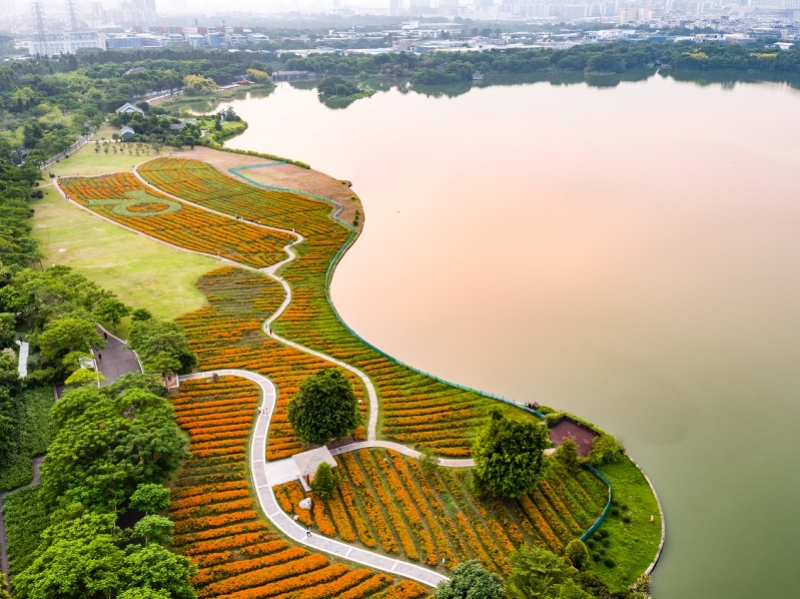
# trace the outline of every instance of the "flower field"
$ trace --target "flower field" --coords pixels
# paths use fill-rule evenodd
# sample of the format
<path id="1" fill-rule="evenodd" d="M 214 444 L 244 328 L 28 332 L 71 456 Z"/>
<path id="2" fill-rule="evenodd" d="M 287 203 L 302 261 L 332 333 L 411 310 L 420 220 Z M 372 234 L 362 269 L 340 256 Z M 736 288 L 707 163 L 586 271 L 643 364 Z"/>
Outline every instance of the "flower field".
<path id="1" fill-rule="evenodd" d="M 205 275 L 198 281 L 198 287 L 206 296 L 210 305 L 176 319 L 184 328 L 191 346 L 200 359 L 200 369 L 237 368 L 259 372 L 269 377 L 277 385 L 278 395 L 276 407 L 270 425 L 267 452 L 267 459 L 280 459 L 301 451 L 301 443 L 294 436 L 287 418 L 288 402 L 304 378 L 330 365 L 325 361 L 282 344 L 268 337 L 261 328 L 266 315 L 275 311 L 283 299 L 283 287 L 272 279 L 255 272 L 233 267 L 223 267 Z M 346 371 L 358 396 L 362 397 L 364 392 L 360 380 Z M 353 435 L 358 440 L 366 439 L 363 427 Z"/>
<path id="2" fill-rule="evenodd" d="M 160 158 L 140 166 L 139 172 L 147 181 L 169 193 L 206 207 L 285 229 L 292 229 L 306 236 L 306 241 L 296 247 L 299 259 L 287 265 L 280 273 L 293 288 L 293 302 L 273 328 L 283 336 L 344 361 L 367 373 L 377 388 L 382 403 L 382 437 L 418 447 L 429 447 L 444 456 L 469 456 L 470 440 L 476 428 L 485 423 L 488 407 L 497 403 L 476 393 L 462 390 L 397 364 L 367 346 L 349 332 L 337 319 L 326 297 L 326 273 L 337 252 L 348 242 L 350 231 L 330 218 L 331 206 L 323 202 L 284 192 L 263 190 L 228 177 L 203 162 L 182 159 Z"/>
<path id="3" fill-rule="evenodd" d="M 174 481 L 169 516 L 175 523 L 174 549 L 190 558 L 199 568 L 192 581 L 199 598 L 254 599 L 258 598 L 299 599 L 390 597 L 422 597 L 429 592 L 421 585 L 407 581 L 397 581 L 388 575 L 331 561 L 328 557 L 290 544 L 261 519 L 250 493 L 246 457 L 246 448 L 259 401 L 258 387 L 250 381 L 225 376 L 214 383 L 210 381 L 185 381 L 173 401 L 178 423 L 189 433 L 191 458 L 186 462 Z"/>
<path id="4" fill-rule="evenodd" d="M 156 238 L 184 248 L 230 259 L 253 267 L 262 268 L 278 262 L 287 256 L 281 249 L 295 238 L 290 235 L 257 227 L 168 199 L 145 187 L 132 173 L 117 173 L 112 175 L 90 178 L 69 178 L 60 180 L 60 185 L 69 198 L 107 218 Z"/>
<path id="5" fill-rule="evenodd" d="M 376 549 L 430 566 L 437 566 L 443 558 L 448 569 L 466 559 L 478 559 L 487 567 L 501 574 L 508 574 L 507 554 L 523 544 L 536 545 L 560 553 L 565 545 L 588 528 L 601 513 L 607 500 L 607 489 L 598 479 L 583 470 L 573 477 L 557 463 L 535 492 L 516 500 L 476 499 L 467 489 L 468 471 L 440 468 L 427 473 L 417 461 L 395 452 L 382 449 L 361 450 L 336 457 L 340 470 L 345 477 L 336 494 L 327 500 L 314 499 L 312 511 L 297 509 L 297 504 L 305 495 L 297 482 L 275 487 L 276 496 L 285 511 L 296 514 L 304 524 L 313 524 L 322 534 Z"/>

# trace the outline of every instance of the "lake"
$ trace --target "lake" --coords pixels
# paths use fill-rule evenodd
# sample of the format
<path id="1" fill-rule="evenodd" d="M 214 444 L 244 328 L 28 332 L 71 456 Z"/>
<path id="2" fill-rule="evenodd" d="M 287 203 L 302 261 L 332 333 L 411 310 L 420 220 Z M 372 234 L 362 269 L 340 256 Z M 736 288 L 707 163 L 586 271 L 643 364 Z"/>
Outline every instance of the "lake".
<path id="1" fill-rule="evenodd" d="M 782 83 L 700 85 L 659 76 L 609 87 L 539 83 L 475 88 L 453 98 L 393 89 L 333 111 L 319 102 L 314 92 L 282 84 L 271 96 L 231 102 L 250 127 L 230 146 L 290 156 L 338 178 L 352 180 L 366 210 L 366 229 L 336 271 L 331 294 L 342 316 L 361 336 L 405 362 L 450 380 L 522 401 L 534 401 L 575 412 L 624 439 L 629 453 L 652 478 L 666 511 L 667 539 L 664 556 L 655 573 L 653 592 L 656 599 L 796 598 L 800 582 L 795 550 L 800 527 L 800 297 L 800 92 Z"/>

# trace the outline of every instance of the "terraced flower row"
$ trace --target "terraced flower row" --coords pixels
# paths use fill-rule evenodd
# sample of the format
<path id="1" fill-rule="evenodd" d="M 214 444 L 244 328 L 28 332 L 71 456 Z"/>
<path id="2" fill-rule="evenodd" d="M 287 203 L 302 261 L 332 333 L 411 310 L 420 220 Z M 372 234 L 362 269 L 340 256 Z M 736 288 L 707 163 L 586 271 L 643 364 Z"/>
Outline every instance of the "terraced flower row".
<path id="1" fill-rule="evenodd" d="M 589 527 L 604 509 L 607 496 L 606 486 L 585 470 L 573 477 L 556 463 L 547 478 L 540 483 L 537 490 L 517 500 L 477 499 L 467 489 L 468 471 L 441 468 L 426 472 L 417 461 L 392 451 L 377 450 L 361 450 L 336 457 L 339 468 L 345 477 L 336 494 L 328 500 L 313 499 L 311 511 L 299 508 L 298 504 L 305 496 L 297 482 L 275 487 L 276 496 L 284 510 L 297 515 L 304 524 L 313 524 L 322 534 L 433 566 L 443 563 L 449 568 L 466 559 L 479 559 L 483 564 L 501 574 L 508 574 L 507 554 L 523 544 L 536 545 L 560 553 L 565 545 Z"/>
<path id="2" fill-rule="evenodd" d="M 225 376 L 215 383 L 210 381 L 186 381 L 173 400 L 178 422 L 189 433 L 191 458 L 186 462 L 175 480 L 169 514 L 175 525 L 174 548 L 197 564 L 199 570 L 192 581 L 200 598 L 250 599 L 263 598 L 297 599 L 350 598 L 422 597 L 428 591 L 417 583 L 397 582 L 391 576 L 333 562 L 325 556 L 290 544 L 260 519 L 249 489 L 246 459 L 246 447 L 259 400 L 258 387 L 248 381 Z"/>
<path id="3" fill-rule="evenodd" d="M 161 158 L 144 164 L 139 172 L 149 182 L 170 193 L 206 207 L 285 229 L 293 229 L 304 235 L 307 241 L 297 247 L 299 259 L 287 265 L 281 273 L 293 288 L 293 302 L 274 327 L 281 335 L 346 362 L 366 372 L 373 380 L 381 399 L 383 414 L 381 436 L 419 447 L 429 446 L 441 455 L 464 456 L 469 454 L 470 439 L 476 428 L 485 422 L 487 410 L 494 402 L 478 394 L 462 390 L 396 364 L 362 343 L 339 322 L 327 300 L 326 289 L 326 273 L 336 254 L 348 241 L 350 232 L 330 218 L 331 207 L 323 202 L 293 194 L 259 189 L 228 177 L 203 162 L 180 159 Z"/>
<path id="4" fill-rule="evenodd" d="M 300 383 L 305 377 L 329 366 L 328 362 L 282 344 L 265 335 L 261 327 L 266 315 L 271 314 L 280 306 L 284 292 L 282 286 L 270 278 L 255 272 L 233 267 L 223 267 L 205 275 L 198 281 L 198 287 L 206 296 L 210 305 L 176 319 L 184 328 L 192 348 L 200 358 L 200 369 L 238 368 L 256 371 L 268 376 L 276 385 L 279 393 L 269 432 L 267 454 L 267 459 L 283 459 L 301 451 L 301 443 L 294 435 L 287 418 L 287 403 L 297 391 Z M 350 377 L 358 396 L 363 397 L 364 391 L 360 380 L 349 373 L 344 373 Z M 365 440 L 365 432 L 363 426 L 353 435 L 356 440 Z M 366 401 L 362 406 L 366 412 Z"/>
<path id="5" fill-rule="evenodd" d="M 217 215 L 181 202 L 179 210 L 153 213 L 146 209 L 150 206 L 156 208 L 177 202 L 148 189 L 131 173 L 117 173 L 112 175 L 90 178 L 70 178 L 61 180 L 60 185 L 69 198 L 105 217 L 169 243 L 188 249 L 226 258 L 261 269 L 287 257 L 281 248 L 295 240 L 291 235 L 258 227 Z M 145 196 L 151 199 L 150 203 L 128 204 L 134 196 L 140 203 Z M 125 211 L 117 210 L 121 205 Z"/>

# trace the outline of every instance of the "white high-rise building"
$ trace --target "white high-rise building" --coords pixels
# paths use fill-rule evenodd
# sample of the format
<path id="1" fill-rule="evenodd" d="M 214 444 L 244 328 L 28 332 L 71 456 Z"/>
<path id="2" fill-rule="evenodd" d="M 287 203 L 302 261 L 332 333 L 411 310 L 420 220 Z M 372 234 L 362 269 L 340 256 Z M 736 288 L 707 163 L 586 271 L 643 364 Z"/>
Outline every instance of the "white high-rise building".
<path id="1" fill-rule="evenodd" d="M 32 41 L 29 42 L 29 54 L 33 55 L 48 56 L 58 55 L 63 53 L 68 54 L 75 54 L 79 49 L 88 48 L 97 48 L 104 49 L 104 41 L 101 37 L 98 32 L 90 31 L 77 32 L 77 31 L 66 32 L 46 33 L 42 36 L 37 34 Z"/>

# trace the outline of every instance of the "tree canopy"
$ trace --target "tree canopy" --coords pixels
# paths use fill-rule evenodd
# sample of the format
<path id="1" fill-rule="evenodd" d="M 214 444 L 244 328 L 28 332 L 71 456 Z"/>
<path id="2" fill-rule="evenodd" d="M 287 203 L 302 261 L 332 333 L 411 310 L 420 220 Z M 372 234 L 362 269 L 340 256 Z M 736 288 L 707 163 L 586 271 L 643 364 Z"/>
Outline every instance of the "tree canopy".
<path id="1" fill-rule="evenodd" d="M 321 462 L 317 469 L 314 477 L 310 485 L 315 494 L 324 499 L 331 497 L 341 482 L 341 474 L 333 472 L 332 467 L 326 462 Z"/>
<path id="2" fill-rule="evenodd" d="M 338 368 L 327 368 L 304 379 L 297 394 L 291 400 L 288 407 L 288 418 L 296 435 L 306 443 L 325 445 L 334 439 L 339 440 L 348 435 L 362 423 L 357 398 L 350 382 Z"/>
<path id="3" fill-rule="evenodd" d="M 188 373 L 197 363 L 197 356 L 192 352 L 183 330 L 177 323 L 150 318 L 143 320 L 136 320 L 131 328 L 128 340 L 131 347 L 137 351 L 146 372 L 159 373 L 163 372 Z"/>
<path id="4" fill-rule="evenodd" d="M 48 450 L 48 458 L 42 466 L 43 490 L 52 499 L 66 497 L 85 505 L 117 510 L 133 494 L 140 483 L 162 483 L 188 455 L 174 419 L 172 407 L 164 398 L 138 388 L 132 388 L 121 394 L 108 396 L 93 387 L 82 387 L 67 393 L 54 407 L 52 419 L 57 433 Z"/>
<path id="5" fill-rule="evenodd" d="M 473 454 L 476 466 L 475 475 L 482 487 L 494 494 L 503 497 L 516 498 L 533 489 L 542 475 L 544 464 L 544 450 L 549 443 L 546 427 L 535 423 L 514 421 L 494 410 L 491 420 L 479 432 L 473 444 Z"/>
<path id="6" fill-rule="evenodd" d="M 476 560 L 469 560 L 458 564 L 451 572 L 450 580 L 439 583 L 434 592 L 434 599 L 502 599 L 506 594 L 501 580 L 496 574 L 489 572 Z"/>

